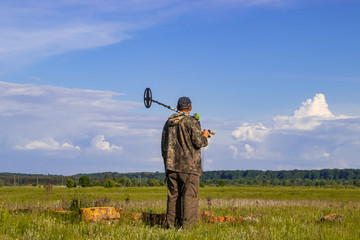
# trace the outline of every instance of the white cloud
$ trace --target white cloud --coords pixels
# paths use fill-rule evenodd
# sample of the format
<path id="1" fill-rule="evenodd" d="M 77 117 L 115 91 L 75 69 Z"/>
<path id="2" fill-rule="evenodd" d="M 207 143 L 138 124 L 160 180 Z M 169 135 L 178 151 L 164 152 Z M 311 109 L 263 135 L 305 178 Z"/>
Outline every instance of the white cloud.
<path id="1" fill-rule="evenodd" d="M 248 141 L 261 142 L 263 141 L 265 136 L 269 133 L 270 130 L 260 123 L 252 125 L 247 124 L 249 123 L 245 123 L 241 126 L 237 127 L 237 129 L 232 132 L 232 136 L 241 141 Z"/>
<path id="2" fill-rule="evenodd" d="M 316 116 L 318 117 L 331 118 L 335 116 L 330 112 L 328 108 L 328 104 L 326 103 L 325 96 L 322 94 L 316 94 L 314 98 L 313 99 L 309 99 L 305 102 L 303 102 L 301 107 L 297 110 L 294 113 L 294 117 L 299 117 L 297 118 L 304 117 L 312 117 Z"/>
<path id="3" fill-rule="evenodd" d="M 39 140 L 34 140 L 30 141 L 24 145 L 23 146 L 19 145 L 15 146 L 15 149 L 24 150 L 72 150 L 70 149 L 80 150 L 80 148 L 79 146 L 75 146 L 66 142 L 65 142 L 61 144 L 53 139 L 51 138 L 47 138 L 49 139 Z"/>
<path id="4" fill-rule="evenodd" d="M 296 109 L 292 116 L 276 116 L 274 119 L 275 124 L 275 128 L 280 129 L 287 129 L 308 130 L 312 130 L 322 124 L 322 121 L 329 120 L 339 119 L 348 117 L 344 116 L 340 116 L 336 117 L 332 114 L 328 108 L 328 104 L 326 102 L 324 94 L 316 94 L 313 99 L 309 99 L 305 102 L 303 102 L 301 107 L 297 111 Z"/>
<path id="5" fill-rule="evenodd" d="M 246 144 L 244 145 L 246 152 L 250 154 L 254 152 L 254 148 L 253 148 L 248 144 Z"/>
<path id="6" fill-rule="evenodd" d="M 241 158 L 250 159 L 254 158 L 256 157 L 255 153 L 255 149 L 248 144 L 244 144 L 244 152 L 243 150 L 240 154 Z"/>
<path id="7" fill-rule="evenodd" d="M 91 142 L 91 146 L 95 149 L 101 150 L 104 151 L 108 151 L 110 152 L 116 150 L 123 150 L 123 147 L 114 145 L 113 143 L 112 145 L 107 141 L 105 141 L 105 139 L 104 135 L 99 135 L 95 137 L 94 137 Z"/>
<path id="8" fill-rule="evenodd" d="M 355 145 L 360 139 L 360 134 L 359 130 L 360 122 L 360 117 L 340 115 L 336 116 L 329 109 L 324 94 L 316 94 L 314 98 L 303 102 L 299 109 L 295 110 L 293 115 L 289 116 L 277 116 L 273 118 L 273 124 L 265 126 L 261 123 L 255 124 L 250 124 L 246 123 L 238 127 L 232 131 L 232 136 L 242 147 L 237 148 L 240 159 L 266 160 L 279 163 L 276 165 L 287 168 L 291 166 L 298 168 L 305 166 L 311 167 L 328 166 L 338 167 L 349 166 L 348 161 L 355 162 L 355 154 L 348 154 L 349 151 L 356 153 Z M 348 155 L 349 160 L 345 162 L 339 160 L 339 156 L 343 156 Z M 235 152 L 233 144 L 230 148 Z M 285 163 L 291 161 L 291 164 Z"/>
<path id="9" fill-rule="evenodd" d="M 233 152 L 233 158 L 236 158 L 238 155 L 238 148 L 233 145 L 230 145 L 229 147 Z"/>

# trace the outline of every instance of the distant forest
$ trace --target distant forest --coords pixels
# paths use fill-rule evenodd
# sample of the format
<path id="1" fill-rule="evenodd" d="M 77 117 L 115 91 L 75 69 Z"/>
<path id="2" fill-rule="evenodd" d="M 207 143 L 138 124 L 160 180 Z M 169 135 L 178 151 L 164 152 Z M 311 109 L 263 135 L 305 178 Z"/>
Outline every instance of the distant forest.
<path id="1" fill-rule="evenodd" d="M 301 186 L 325 186 L 332 185 L 355 186 L 360 187 L 360 169 L 333 169 L 311 170 L 298 170 L 294 170 L 268 171 L 254 170 L 229 170 L 205 171 L 200 179 L 200 186 L 248 185 Z M 0 173 L 0 185 L 14 186 L 19 185 L 44 185 L 48 184 L 57 185 L 65 185 L 67 180 L 71 179 L 77 184 L 81 176 L 87 176 L 91 182 L 90 186 L 103 186 L 107 180 L 113 181 L 115 187 L 119 187 L 124 186 L 128 187 L 139 186 L 162 186 L 166 184 L 164 172 L 144 172 L 130 173 L 104 172 L 103 173 L 79 174 L 70 176 L 56 175 L 25 174 L 15 173 Z"/>

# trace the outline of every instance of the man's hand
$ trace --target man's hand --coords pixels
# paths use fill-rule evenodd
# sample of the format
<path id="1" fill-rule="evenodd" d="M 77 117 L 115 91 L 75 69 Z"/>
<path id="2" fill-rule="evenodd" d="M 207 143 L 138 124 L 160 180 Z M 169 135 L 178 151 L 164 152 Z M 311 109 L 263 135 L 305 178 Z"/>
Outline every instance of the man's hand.
<path id="1" fill-rule="evenodd" d="M 204 137 L 208 138 L 209 136 L 209 131 L 205 129 L 204 128 L 203 132 L 202 132 Z"/>

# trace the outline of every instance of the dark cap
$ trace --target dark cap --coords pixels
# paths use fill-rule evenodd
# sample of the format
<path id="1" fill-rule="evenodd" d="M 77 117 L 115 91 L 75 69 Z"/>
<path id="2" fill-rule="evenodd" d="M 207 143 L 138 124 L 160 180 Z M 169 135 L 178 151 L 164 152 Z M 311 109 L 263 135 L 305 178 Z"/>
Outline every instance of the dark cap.
<path id="1" fill-rule="evenodd" d="M 177 106 L 180 109 L 185 109 L 191 107 L 191 102 L 190 98 L 186 97 L 182 97 L 180 98 L 179 98 Z"/>

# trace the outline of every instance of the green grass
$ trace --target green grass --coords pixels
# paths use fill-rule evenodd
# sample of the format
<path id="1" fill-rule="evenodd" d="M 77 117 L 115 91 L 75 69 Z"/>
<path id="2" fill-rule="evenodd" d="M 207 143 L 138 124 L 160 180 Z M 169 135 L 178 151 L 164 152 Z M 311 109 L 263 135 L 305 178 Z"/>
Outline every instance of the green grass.
<path id="1" fill-rule="evenodd" d="M 332 188 L 280 187 L 206 187 L 200 189 L 200 208 L 207 211 L 210 207 L 214 214 L 219 216 L 230 215 L 256 218 L 258 222 L 246 222 L 234 224 L 210 224 L 202 222 L 193 229 L 180 231 L 164 229 L 160 226 L 150 226 L 135 222 L 124 216 L 119 222 L 110 223 L 94 223 L 82 221 L 77 214 L 63 215 L 54 213 L 53 208 L 61 206 L 68 208 L 72 199 L 80 199 L 91 205 L 102 199 L 107 206 L 121 207 L 127 212 L 137 212 L 146 211 L 164 213 L 166 209 L 166 187 L 122 188 L 107 189 L 100 187 L 71 189 L 56 187 L 47 193 L 44 188 L 32 187 L 2 187 L 0 191 L 0 239 L 360 239 L 360 232 L 358 228 L 360 220 L 360 189 Z M 321 217 L 331 213 L 337 213 L 345 216 L 341 221 L 329 222 L 320 222 Z"/>
<path id="2" fill-rule="evenodd" d="M 42 201 L 50 201 L 59 200 L 63 197 L 69 198 L 76 194 L 85 195 L 91 199 L 107 196 L 113 200 L 121 201 L 128 198 L 134 201 L 145 201 L 166 199 L 167 192 L 166 187 L 134 187 L 112 188 L 97 187 L 81 188 L 82 187 L 68 189 L 64 187 L 54 187 L 48 194 L 45 189 L 36 187 L 29 186 L 27 187 L 6 187 L 0 188 L 0 193 L 1 199 L 16 202 L 28 202 L 41 200 Z M 199 188 L 200 199 L 204 199 L 208 197 L 226 199 L 239 198 L 262 199 L 297 200 L 323 200 L 346 201 L 356 201 L 360 200 L 360 188 L 334 188 L 300 187 L 262 187 L 247 186 L 243 187 L 211 187 Z"/>
<path id="3" fill-rule="evenodd" d="M 332 200 L 339 201 L 360 200 L 360 188 L 327 188 L 305 187 L 271 187 L 273 186 L 265 187 L 254 187 L 207 187 L 200 189 L 200 197 L 204 197 L 209 196 L 213 198 L 223 198 L 230 199 L 235 198 L 268 199 L 291 200 Z"/>

